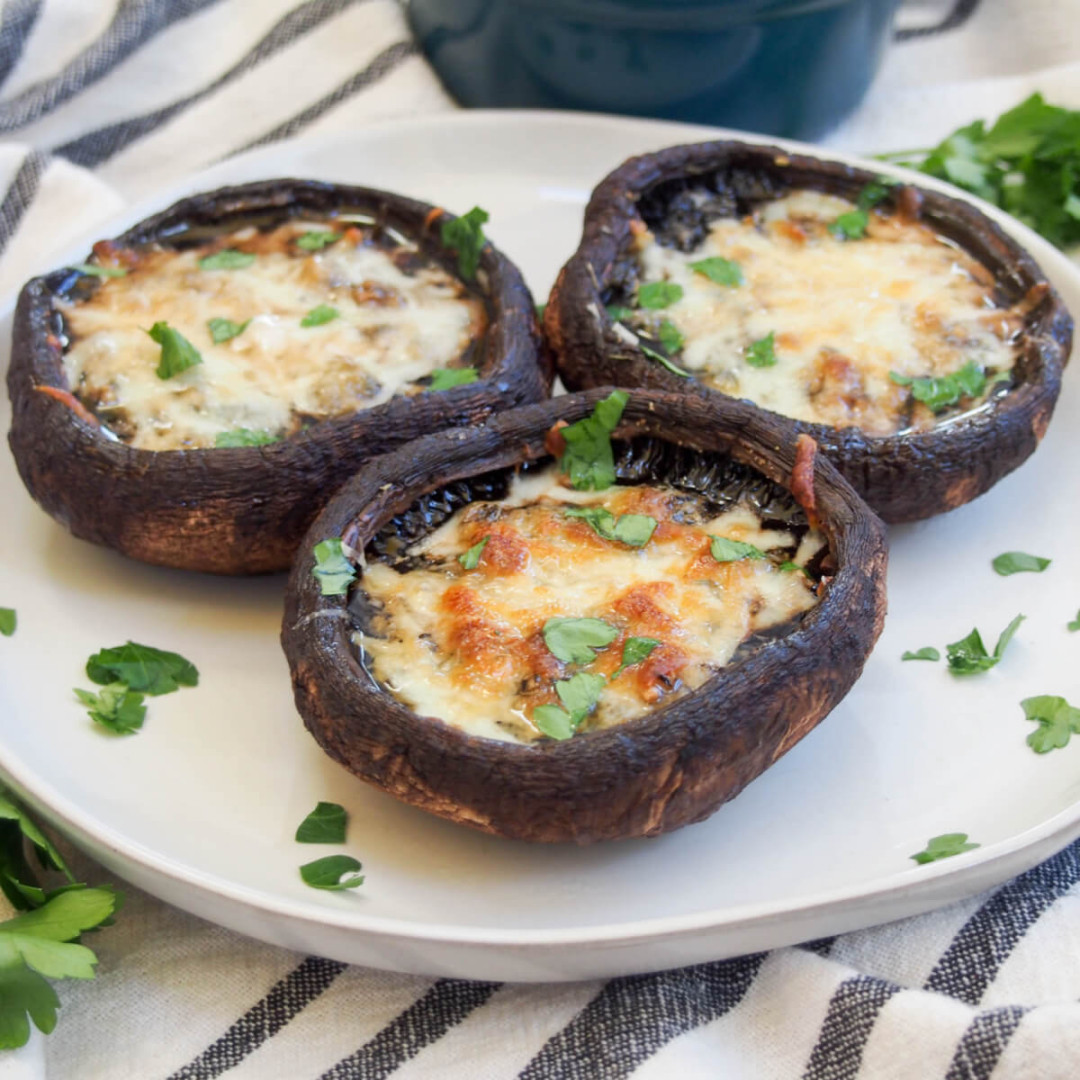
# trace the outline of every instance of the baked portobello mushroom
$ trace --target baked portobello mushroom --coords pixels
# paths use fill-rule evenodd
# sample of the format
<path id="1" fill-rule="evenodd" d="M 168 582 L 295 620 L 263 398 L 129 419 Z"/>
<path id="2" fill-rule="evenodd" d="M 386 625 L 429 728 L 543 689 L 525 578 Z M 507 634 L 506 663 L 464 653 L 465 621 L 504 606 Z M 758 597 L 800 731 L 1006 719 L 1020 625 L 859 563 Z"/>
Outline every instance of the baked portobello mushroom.
<path id="1" fill-rule="evenodd" d="M 609 384 L 670 390 L 709 399 L 744 398 L 773 414 L 789 437 L 805 432 L 886 522 L 912 521 L 953 509 L 985 492 L 1033 453 L 1049 422 L 1071 346 L 1072 318 L 1035 262 L 1011 237 L 969 203 L 849 166 L 761 145 L 722 141 L 672 148 L 626 161 L 595 189 L 586 212 L 582 242 L 559 276 L 545 311 L 545 328 L 563 380 L 571 390 Z"/>
<path id="2" fill-rule="evenodd" d="M 851 689 L 879 633 L 884 615 L 886 550 L 879 521 L 805 436 L 796 446 L 784 423 L 744 403 L 654 392 L 601 390 L 501 413 L 474 430 L 443 431 L 368 464 L 332 498 L 302 543 L 287 589 L 282 636 L 299 713 L 324 750 L 362 779 L 424 810 L 486 832 L 522 840 L 588 842 L 659 834 L 708 817 L 814 727 Z"/>
<path id="3" fill-rule="evenodd" d="M 531 296 L 518 270 L 482 237 L 482 210 L 457 219 L 440 209 L 390 193 L 336 184 L 284 179 L 231 187 L 185 199 L 112 240 L 99 242 L 87 263 L 34 278 L 22 290 L 16 311 L 8 388 L 14 410 L 9 442 L 25 486 L 41 506 L 77 536 L 149 563 L 226 574 L 276 572 L 288 568 L 301 538 L 326 498 L 365 461 L 429 432 L 477 423 L 491 412 L 547 397 L 553 373 L 540 343 Z"/>

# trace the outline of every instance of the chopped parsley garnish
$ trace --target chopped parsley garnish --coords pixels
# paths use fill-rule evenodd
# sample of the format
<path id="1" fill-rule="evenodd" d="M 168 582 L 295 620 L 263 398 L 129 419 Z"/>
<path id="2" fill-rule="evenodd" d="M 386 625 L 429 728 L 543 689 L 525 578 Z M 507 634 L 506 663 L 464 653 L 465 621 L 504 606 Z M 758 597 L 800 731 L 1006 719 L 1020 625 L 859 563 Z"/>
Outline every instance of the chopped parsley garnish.
<path id="1" fill-rule="evenodd" d="M 86 673 L 93 682 L 103 685 L 119 682 L 131 690 L 156 696 L 173 692 L 182 687 L 195 687 L 198 683 L 198 671 L 191 662 L 178 654 L 129 641 L 121 646 L 101 650 L 90 657 L 86 666 Z"/>
<path id="2" fill-rule="evenodd" d="M 604 675 L 580 672 L 568 679 L 556 682 L 555 689 L 565 709 L 551 704 L 539 706 L 533 712 L 534 723 L 541 732 L 556 740 L 564 740 L 571 737 L 578 729 L 581 723 L 597 703 L 606 683 Z"/>
<path id="3" fill-rule="evenodd" d="M 71 268 L 84 275 L 102 278 L 119 278 L 127 275 L 128 270 L 124 268 L 102 266 L 97 264 L 83 263 L 78 264 L 72 264 Z"/>
<path id="4" fill-rule="evenodd" d="M 967 833 L 952 833 L 939 835 L 930 839 L 925 849 L 908 857 L 920 864 L 924 864 L 960 854 L 980 847 L 979 843 L 969 842 Z"/>
<path id="5" fill-rule="evenodd" d="M 473 383 L 478 380 L 478 370 L 472 366 L 463 368 L 435 369 L 431 374 L 431 379 L 429 389 L 433 391 L 443 391 L 461 385 Z"/>
<path id="6" fill-rule="evenodd" d="M 638 288 L 637 299 L 639 307 L 652 310 L 664 309 L 683 297 L 683 287 L 675 282 L 659 281 L 640 284 Z"/>
<path id="7" fill-rule="evenodd" d="M 751 544 L 722 537 L 710 535 L 711 542 L 710 549 L 713 558 L 719 563 L 751 559 L 762 559 L 766 557 L 762 550 Z"/>
<path id="8" fill-rule="evenodd" d="M 1043 572 L 1051 563 L 1050 559 L 1031 555 L 1023 552 L 1012 551 L 999 555 L 992 560 L 992 567 L 1000 576 L 1007 576 L 1021 572 Z"/>
<path id="9" fill-rule="evenodd" d="M 686 378 L 690 377 L 689 373 L 676 366 L 667 356 L 649 347 L 642 342 L 639 342 L 639 346 L 644 354 L 650 358 L 655 360 L 672 373 L 678 376 Z"/>
<path id="10" fill-rule="evenodd" d="M 215 448 L 229 448 L 250 447 L 268 445 L 280 441 L 280 437 L 267 432 L 244 428 L 238 428 L 230 431 L 220 432 L 215 436 Z"/>
<path id="11" fill-rule="evenodd" d="M 685 344 L 685 337 L 678 328 L 668 320 L 663 320 L 660 324 L 658 330 L 658 336 L 661 344 L 669 354 L 679 352 Z"/>
<path id="12" fill-rule="evenodd" d="M 1067 629 L 1074 632 L 1076 631 L 1080 631 L 1080 612 L 1079 610 L 1075 619 L 1067 623 Z"/>
<path id="13" fill-rule="evenodd" d="M 631 319 L 634 315 L 634 310 L 628 307 L 616 305 L 607 305 L 606 310 L 608 315 L 611 320 L 617 322 L 625 321 Z"/>
<path id="14" fill-rule="evenodd" d="M 254 254 L 241 252 L 234 249 L 225 249 L 216 253 L 200 258 L 198 264 L 200 269 L 205 271 L 242 269 L 251 265 L 257 259 Z"/>
<path id="15" fill-rule="evenodd" d="M 812 580 L 812 575 L 808 569 L 794 561 L 788 560 L 779 564 L 778 569 L 782 571 L 793 572 L 800 572 Z"/>
<path id="16" fill-rule="evenodd" d="M 10 608 L 0 607 L 0 635 L 11 637 L 16 630 L 17 622 L 17 615 L 15 609 Z"/>
<path id="17" fill-rule="evenodd" d="M 239 324 L 225 317 L 215 317 L 208 320 L 207 324 L 212 340 L 216 344 L 224 343 L 241 334 L 251 322 L 250 318 Z"/>
<path id="18" fill-rule="evenodd" d="M 637 514 L 620 515 L 618 518 L 604 507 L 594 506 L 568 509 L 565 516 L 585 520 L 599 536 L 607 540 L 614 540 L 632 547 L 641 547 L 648 543 L 657 525 L 656 520 L 650 516 Z"/>
<path id="19" fill-rule="evenodd" d="M 616 478 L 610 436 L 617 426 L 629 397 L 625 391 L 616 390 L 595 405 L 592 415 L 559 430 L 565 441 L 565 449 L 560 460 L 560 470 L 569 477 L 572 486 L 579 490 L 603 490 L 614 484 Z"/>
<path id="20" fill-rule="evenodd" d="M 330 538 L 314 546 L 313 553 L 316 562 L 312 572 L 319 583 L 322 596 L 338 596 L 347 594 L 348 587 L 356 578 L 356 569 L 345 554 L 341 538 Z"/>
<path id="21" fill-rule="evenodd" d="M 142 727 L 146 713 L 143 693 L 132 691 L 123 682 L 115 682 L 104 686 L 97 694 L 75 687 L 74 692 L 82 704 L 87 707 L 90 719 L 116 734 L 120 735 L 133 733 Z"/>
<path id="22" fill-rule="evenodd" d="M 300 321 L 300 326 L 304 328 L 318 327 L 336 319 L 340 314 L 337 308 L 324 304 L 320 304 L 308 312 Z"/>
<path id="23" fill-rule="evenodd" d="M 642 637 L 629 637 L 624 644 L 621 663 L 611 676 L 612 681 L 618 677 L 625 669 L 642 661 L 648 657 L 654 649 L 662 643 L 657 639 Z"/>
<path id="24" fill-rule="evenodd" d="M 936 377 L 909 377 L 890 371 L 890 379 L 898 385 L 911 387 L 912 396 L 936 413 L 958 402 L 964 397 L 978 397 L 985 389 L 987 381 L 984 371 L 973 361 L 969 361 L 959 370 L 949 375 Z"/>
<path id="25" fill-rule="evenodd" d="M 547 620 L 542 630 L 545 643 L 552 654 L 565 663 L 584 664 L 591 663 L 596 657 L 596 651 L 610 645 L 618 636 L 618 630 L 602 620 L 595 618 L 554 617 Z"/>
<path id="26" fill-rule="evenodd" d="M 465 552 L 458 556 L 458 560 L 465 570 L 473 570 L 478 566 L 483 552 L 490 538 L 486 536 L 477 543 L 471 547 Z"/>
<path id="27" fill-rule="evenodd" d="M 741 267 L 737 262 L 720 257 L 714 256 L 688 264 L 690 268 L 695 272 L 703 275 L 716 284 L 732 287 L 737 287 L 745 283 Z"/>
<path id="28" fill-rule="evenodd" d="M 202 362 L 201 354 L 180 332 L 169 326 L 167 322 L 160 321 L 155 323 L 147 333 L 161 348 L 161 355 L 156 371 L 157 376 L 164 380 L 169 379 Z"/>
<path id="29" fill-rule="evenodd" d="M 947 658 L 949 668 L 954 674 L 961 675 L 980 673 L 995 667 L 1025 616 L 1017 615 L 1001 634 L 992 655 L 988 653 L 977 629 L 973 629 L 967 637 L 946 646 Z"/>
<path id="30" fill-rule="evenodd" d="M 465 215 L 442 222 L 440 232 L 442 243 L 457 253 L 459 274 L 465 280 L 470 281 L 474 279 L 478 268 L 482 249 L 487 241 L 481 228 L 489 219 L 488 213 L 479 207 L 475 207 Z"/>
<path id="31" fill-rule="evenodd" d="M 302 880 L 311 887 L 330 891 L 338 891 L 360 886 L 364 880 L 363 876 L 355 873 L 361 869 L 361 863 L 353 857 L 339 854 L 324 857 L 303 865 L 299 869 Z M 352 876 L 345 877 L 346 873 Z"/>
<path id="32" fill-rule="evenodd" d="M 1039 726 L 1027 736 L 1027 743 L 1037 753 L 1043 754 L 1055 749 L 1063 748 L 1068 744 L 1072 734 L 1080 734 L 1080 709 L 1071 706 L 1062 696 L 1042 695 L 1025 699 L 1020 702 L 1026 718 Z"/>
<path id="33" fill-rule="evenodd" d="M 870 210 L 886 199 L 895 187 L 899 186 L 900 181 L 880 175 L 876 180 L 871 182 L 863 187 L 858 196 L 856 202 L 857 207 L 862 210 Z"/>
<path id="34" fill-rule="evenodd" d="M 829 224 L 828 231 L 836 238 L 840 240 L 858 240 L 864 237 L 869 223 L 869 212 L 864 209 L 856 209 L 840 215 Z"/>
<path id="35" fill-rule="evenodd" d="M 345 839 L 347 816 L 345 809 L 339 804 L 320 801 L 301 823 L 296 831 L 295 840 L 302 843 L 343 843 Z"/>
<path id="36" fill-rule="evenodd" d="M 940 660 L 940 652 L 935 647 L 924 647 L 914 651 L 905 651 L 901 657 L 902 661 L 931 661 L 935 662 Z"/>
<path id="37" fill-rule="evenodd" d="M 775 353 L 775 332 L 770 332 L 765 336 L 755 341 L 748 346 L 744 355 L 746 362 L 752 366 L 761 368 L 774 366 L 777 362 L 777 357 Z"/>
<path id="38" fill-rule="evenodd" d="M 343 234 L 338 232 L 313 230 L 305 233 L 296 239 L 296 246 L 302 250 L 309 251 L 318 251 L 340 240 Z"/>

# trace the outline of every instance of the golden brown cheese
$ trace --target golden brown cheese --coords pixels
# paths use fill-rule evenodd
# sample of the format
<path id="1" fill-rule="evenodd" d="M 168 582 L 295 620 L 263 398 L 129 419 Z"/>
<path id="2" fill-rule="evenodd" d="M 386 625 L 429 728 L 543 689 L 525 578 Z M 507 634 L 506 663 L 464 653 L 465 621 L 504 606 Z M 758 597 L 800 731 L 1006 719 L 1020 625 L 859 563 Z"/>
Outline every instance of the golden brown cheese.
<path id="1" fill-rule="evenodd" d="M 752 218 L 715 220 L 703 244 L 689 254 L 657 243 L 649 232 L 639 238 L 642 282 L 669 281 L 682 286 L 684 296 L 664 309 L 637 315 L 655 330 L 667 319 L 686 339 L 676 361 L 706 384 L 797 420 L 860 428 L 875 436 L 931 427 L 939 418 L 892 377 L 920 378 L 948 376 L 972 362 L 989 376 L 983 394 L 959 401 L 960 408 L 976 407 L 991 389 L 995 376 L 1007 374 L 1015 364 L 1021 319 L 1016 311 L 996 307 L 989 273 L 971 257 L 921 223 L 872 210 L 865 237 L 853 241 L 836 237 L 828 225 L 856 208 L 850 201 L 818 192 L 801 191 L 764 205 Z M 716 284 L 690 264 L 715 256 L 738 263 L 745 281 L 737 287 Z M 774 334 L 775 365 L 754 367 L 750 345 Z"/>
<path id="2" fill-rule="evenodd" d="M 799 540 L 784 529 L 764 528 L 755 511 L 742 504 L 716 517 L 699 497 L 662 486 L 615 487 L 601 493 L 573 491 L 554 470 L 516 480 L 505 501 L 472 503 L 407 551 L 412 568 L 403 573 L 381 562 L 367 565 L 361 585 L 379 610 L 369 633 L 356 635 L 375 677 L 418 714 L 437 717 L 472 734 L 510 741 L 530 741 L 540 736 L 533 714 L 539 705 L 560 705 L 554 684 L 584 670 L 607 678 L 596 708 L 581 725 L 581 731 L 623 723 L 702 684 L 728 661 L 747 635 L 798 616 L 816 604 L 814 585 L 806 573 L 780 565 L 792 559 L 803 566 L 825 544 L 821 535 L 810 530 Z M 597 618 L 617 629 L 617 637 L 588 665 L 566 665 L 548 649 L 542 630 L 554 617 Z M 582 506 L 605 507 L 614 515 L 647 514 L 658 524 L 643 548 L 603 538 L 584 520 L 566 515 L 568 510 Z M 718 563 L 710 552 L 712 535 L 753 544 L 770 556 Z M 612 678 L 629 637 L 651 638 L 660 642 L 645 659 Z M 465 569 L 459 558 L 478 543 L 485 542 L 475 569 Z"/>
<path id="3" fill-rule="evenodd" d="M 110 429 L 134 447 L 153 450 L 212 447 L 220 434 L 242 428 L 277 438 L 297 431 L 304 423 L 380 404 L 438 368 L 451 366 L 487 325 L 483 303 L 450 274 L 422 257 L 412 245 L 389 246 L 373 242 L 371 231 L 333 222 L 291 222 L 264 233 L 250 227 L 196 249 L 98 252 L 99 259 L 129 266 L 126 276 L 104 279 L 90 298 L 62 306 L 71 343 L 64 357 L 65 374 L 76 395 L 95 410 Z M 146 333 L 155 322 L 166 322 L 192 342 L 203 362 L 165 380 L 155 374 L 162 350 Z M 249 266 L 233 269 L 200 269 L 199 259 L 224 248 L 257 256 Z M 208 323 L 221 318 L 248 325 L 236 337 L 215 344 Z M 336 232 L 341 238 L 318 251 L 306 251 L 295 242 L 307 232 Z M 320 326 L 301 326 L 304 316 L 322 304 L 336 309 L 338 316 Z"/>

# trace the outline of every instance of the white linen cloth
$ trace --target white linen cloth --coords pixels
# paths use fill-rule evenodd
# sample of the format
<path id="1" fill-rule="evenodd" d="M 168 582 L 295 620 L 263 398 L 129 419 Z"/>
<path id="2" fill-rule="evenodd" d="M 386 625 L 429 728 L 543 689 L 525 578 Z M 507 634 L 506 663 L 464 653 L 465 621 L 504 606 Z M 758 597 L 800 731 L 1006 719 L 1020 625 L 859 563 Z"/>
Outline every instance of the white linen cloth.
<path id="1" fill-rule="evenodd" d="M 554 986 L 494 985 L 381 973 L 268 947 L 187 915 L 132 889 L 116 925 L 93 938 L 101 963 L 96 981 L 58 984 L 62 1005 L 58 1030 L 0 1058 L 3 1080 L 84 1080 L 369 1078 L 464 1080 L 726 1077 L 745 1080 L 1074 1080 L 1080 1073 L 1080 847 L 1076 845 L 1000 889 L 921 917 L 800 947 L 652 976 Z M 49 265 L 48 253 L 137 197 L 252 144 L 316 132 L 349 131 L 365 121 L 455 107 L 413 45 L 400 6 L 388 0 L 6 0 L 0 33 L 0 191 L 0 293 Z M 912 0 L 900 12 L 899 34 L 864 105 L 823 143 L 863 153 L 929 145 L 975 117 L 992 117 L 1038 88 L 1052 101 L 1080 108 L 1080 2 L 1062 0 Z M 111 876 L 77 856 L 76 865 L 91 883 Z"/>

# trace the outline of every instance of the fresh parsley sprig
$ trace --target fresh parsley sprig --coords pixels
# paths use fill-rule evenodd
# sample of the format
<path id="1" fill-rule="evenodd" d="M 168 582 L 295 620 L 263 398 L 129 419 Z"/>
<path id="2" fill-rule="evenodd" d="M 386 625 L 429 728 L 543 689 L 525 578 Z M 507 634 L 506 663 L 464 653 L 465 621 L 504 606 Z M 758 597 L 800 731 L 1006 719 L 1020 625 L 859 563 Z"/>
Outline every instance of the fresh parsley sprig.
<path id="1" fill-rule="evenodd" d="M 616 478 L 610 436 L 617 426 L 629 397 L 625 391 L 616 390 L 597 403 L 591 415 L 559 430 L 565 442 L 565 448 L 560 459 L 561 472 L 567 474 L 573 487 L 580 490 L 603 490 L 614 484 Z"/>

